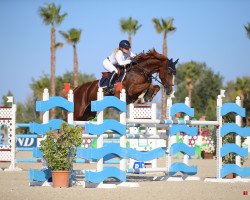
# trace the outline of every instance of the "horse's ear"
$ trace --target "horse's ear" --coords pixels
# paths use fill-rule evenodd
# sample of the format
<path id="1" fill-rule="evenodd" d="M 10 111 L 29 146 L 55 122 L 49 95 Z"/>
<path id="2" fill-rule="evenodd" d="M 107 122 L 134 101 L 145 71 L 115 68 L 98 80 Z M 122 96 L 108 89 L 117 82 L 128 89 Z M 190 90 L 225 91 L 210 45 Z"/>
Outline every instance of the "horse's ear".
<path id="1" fill-rule="evenodd" d="M 155 48 L 152 48 L 151 52 L 152 50 L 152 52 L 156 52 Z"/>
<path id="2" fill-rule="evenodd" d="M 179 58 L 174 62 L 175 66 L 178 62 L 179 60 Z"/>

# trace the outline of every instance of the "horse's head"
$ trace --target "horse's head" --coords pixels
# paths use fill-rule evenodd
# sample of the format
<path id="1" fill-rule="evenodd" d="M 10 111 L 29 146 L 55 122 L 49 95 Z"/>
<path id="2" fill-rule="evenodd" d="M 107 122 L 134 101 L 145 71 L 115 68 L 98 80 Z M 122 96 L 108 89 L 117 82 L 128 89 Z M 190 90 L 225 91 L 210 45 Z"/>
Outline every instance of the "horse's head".
<path id="1" fill-rule="evenodd" d="M 170 61 L 168 58 L 164 64 L 164 68 L 163 66 L 160 70 L 159 76 L 165 89 L 167 95 L 170 95 L 172 93 L 174 84 L 174 78 L 176 74 L 176 67 L 175 67 L 178 62 L 179 59 L 173 62 L 173 60 L 171 57 Z"/>
<path id="2" fill-rule="evenodd" d="M 147 54 L 143 53 L 139 54 L 136 58 L 139 65 L 143 67 L 149 74 L 158 73 L 159 73 L 160 80 L 161 83 L 164 87 L 166 91 L 166 94 L 169 95 L 172 93 L 174 82 L 174 77 L 176 74 L 176 69 L 175 65 L 177 64 L 178 60 L 178 58 L 174 63 L 172 58 L 170 60 L 165 56 L 161 54 L 160 54 L 154 49 L 153 49 L 146 53 Z"/>

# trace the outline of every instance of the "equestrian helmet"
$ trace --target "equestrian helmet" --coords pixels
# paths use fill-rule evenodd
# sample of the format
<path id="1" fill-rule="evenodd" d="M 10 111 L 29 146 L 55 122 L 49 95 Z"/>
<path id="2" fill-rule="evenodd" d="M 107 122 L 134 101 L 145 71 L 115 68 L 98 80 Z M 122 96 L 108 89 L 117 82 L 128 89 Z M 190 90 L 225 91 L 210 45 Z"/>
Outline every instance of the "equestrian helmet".
<path id="1" fill-rule="evenodd" d="M 120 40 L 119 47 L 120 48 L 130 49 L 131 47 L 130 42 L 127 40 L 122 40 L 121 42 Z"/>

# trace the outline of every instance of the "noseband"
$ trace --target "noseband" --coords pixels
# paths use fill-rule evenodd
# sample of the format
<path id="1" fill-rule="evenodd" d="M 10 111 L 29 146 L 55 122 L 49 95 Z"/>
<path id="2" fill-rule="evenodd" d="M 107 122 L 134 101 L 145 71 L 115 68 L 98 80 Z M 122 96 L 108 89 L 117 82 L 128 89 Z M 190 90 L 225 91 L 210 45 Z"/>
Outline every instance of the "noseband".
<path id="1" fill-rule="evenodd" d="M 165 85 L 164 85 L 158 76 L 152 76 L 154 75 L 148 72 L 142 67 L 137 63 L 136 66 L 138 68 L 142 71 L 142 73 L 146 78 L 153 79 L 163 86 L 165 89 L 168 88 L 173 87 L 174 85 L 174 82 L 172 82 L 173 84 L 169 84 L 167 81 Z M 168 70 L 174 75 L 176 75 L 176 70 L 171 67 L 168 67 Z M 130 62 L 129 68 L 128 66 L 127 70 L 129 71 L 134 67 Z"/>

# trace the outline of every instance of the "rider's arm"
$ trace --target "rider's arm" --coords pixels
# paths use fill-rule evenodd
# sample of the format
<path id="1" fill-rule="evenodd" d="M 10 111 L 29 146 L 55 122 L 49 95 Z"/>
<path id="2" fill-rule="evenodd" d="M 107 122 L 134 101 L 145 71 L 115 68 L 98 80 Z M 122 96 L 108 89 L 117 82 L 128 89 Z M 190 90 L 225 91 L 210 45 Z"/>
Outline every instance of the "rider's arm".
<path id="1" fill-rule="evenodd" d="M 132 52 L 130 52 L 130 57 L 133 58 L 137 55 Z"/>
<path id="2" fill-rule="evenodd" d="M 120 51 L 118 51 L 115 56 L 116 59 L 118 64 L 121 65 L 126 65 L 132 62 L 131 61 L 130 59 L 126 60 L 123 60 L 123 53 Z"/>

